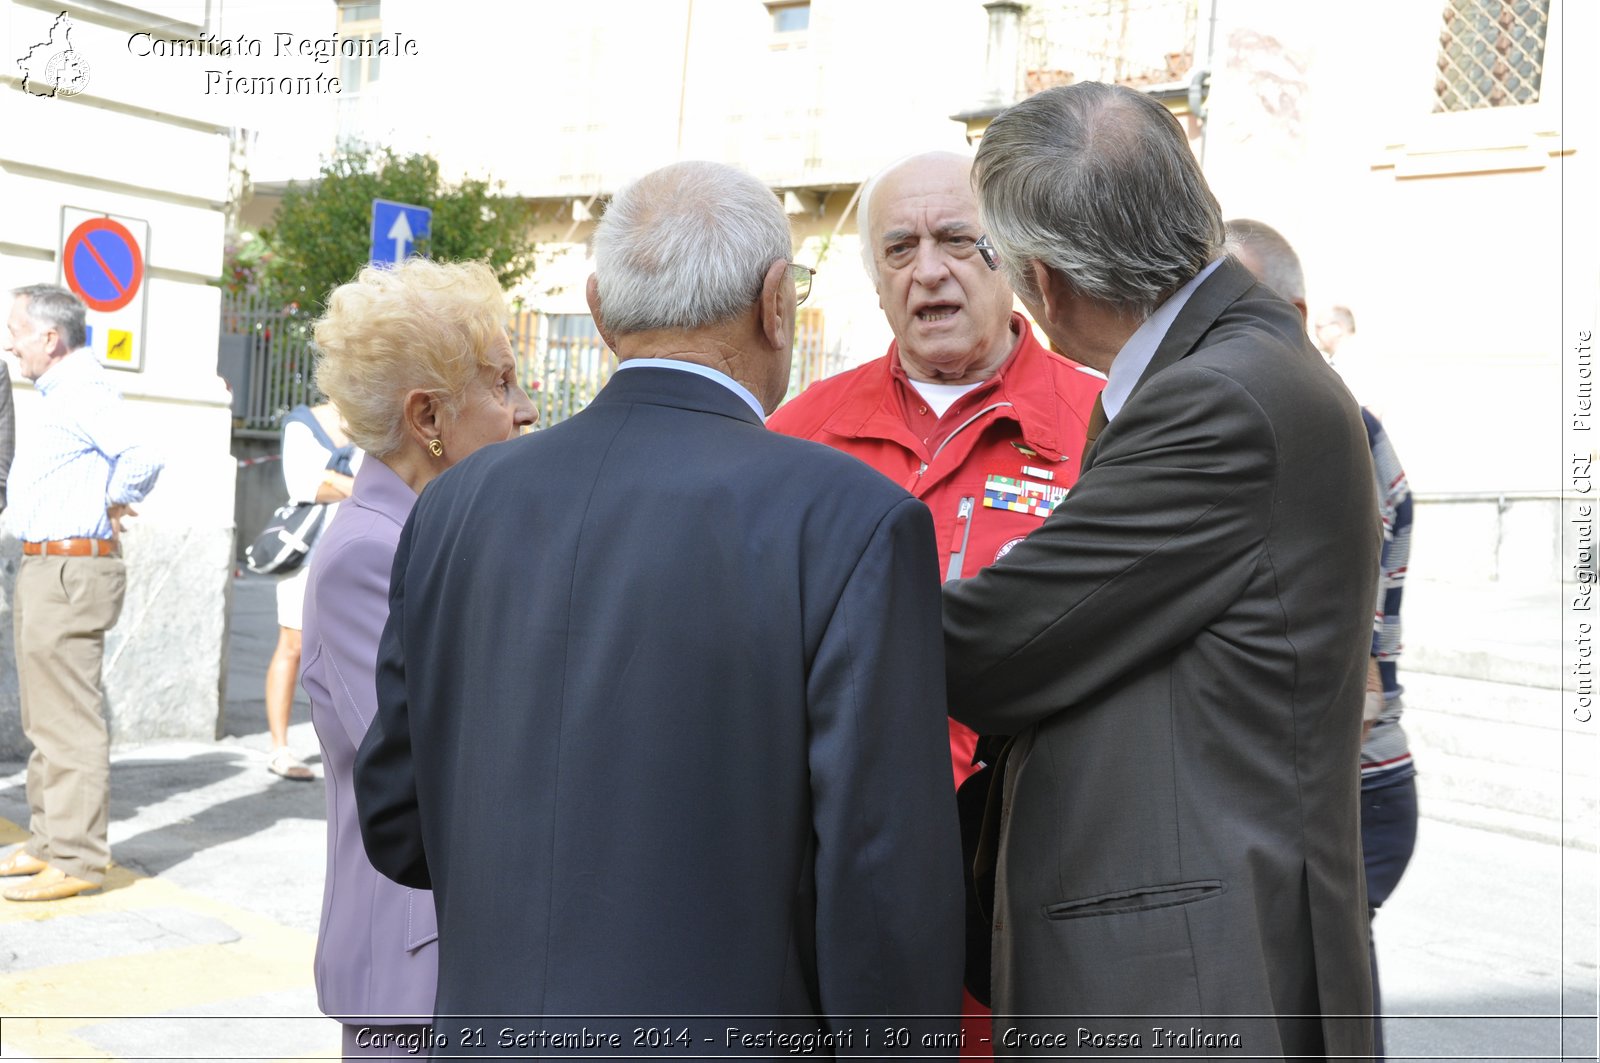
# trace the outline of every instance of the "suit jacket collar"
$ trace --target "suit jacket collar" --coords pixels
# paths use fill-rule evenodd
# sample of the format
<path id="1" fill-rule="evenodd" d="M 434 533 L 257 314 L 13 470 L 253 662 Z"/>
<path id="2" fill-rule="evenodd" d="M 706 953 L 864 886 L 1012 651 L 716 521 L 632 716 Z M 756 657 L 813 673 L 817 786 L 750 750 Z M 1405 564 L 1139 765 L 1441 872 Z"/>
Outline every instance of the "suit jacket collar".
<path id="1" fill-rule="evenodd" d="M 368 455 L 363 460 L 354 480 L 351 501 L 359 507 L 373 510 L 403 527 L 418 496 L 401 477 L 380 460 Z"/>
<path id="2" fill-rule="evenodd" d="M 1194 292 L 1166 333 L 1145 371 L 1129 395 L 1130 400 L 1154 374 L 1172 365 L 1193 351 L 1223 312 L 1256 283 L 1254 276 L 1233 257 L 1229 255 Z"/>
<path id="3" fill-rule="evenodd" d="M 1204 336 L 1227 309 L 1256 283 L 1254 276 L 1230 255 L 1196 289 L 1166 332 L 1151 360 L 1123 404 L 1124 410 L 1152 376 L 1175 363 L 1196 349 Z M 1103 433 L 1084 453 L 1080 474 L 1092 466 L 1107 432 Z"/>
<path id="4" fill-rule="evenodd" d="M 723 385 L 696 374 L 667 368 L 639 367 L 615 373 L 594 400 L 595 405 L 617 403 L 659 405 L 720 415 L 763 427 L 762 422 L 741 398 Z"/>

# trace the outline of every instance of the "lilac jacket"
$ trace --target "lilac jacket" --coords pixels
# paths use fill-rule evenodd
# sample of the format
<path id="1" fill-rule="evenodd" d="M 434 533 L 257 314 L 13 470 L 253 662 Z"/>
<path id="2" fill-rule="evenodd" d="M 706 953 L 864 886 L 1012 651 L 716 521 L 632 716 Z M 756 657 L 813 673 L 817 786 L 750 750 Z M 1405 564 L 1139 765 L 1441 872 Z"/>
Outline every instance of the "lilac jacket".
<path id="1" fill-rule="evenodd" d="M 351 775 L 356 751 L 376 712 L 375 671 L 378 641 L 387 617 L 390 570 L 401 530 L 418 496 L 383 462 L 368 457 L 357 474 L 350 500 L 344 503 L 320 539 L 309 576 L 304 609 L 301 681 L 311 701 L 313 722 L 322 748 L 327 806 L 327 869 L 314 976 L 322 1012 L 345 1021 L 427 1022 L 433 1016 L 437 967 L 437 925 L 432 893 L 399 886 L 376 871 L 366 856 L 357 818 Z"/>

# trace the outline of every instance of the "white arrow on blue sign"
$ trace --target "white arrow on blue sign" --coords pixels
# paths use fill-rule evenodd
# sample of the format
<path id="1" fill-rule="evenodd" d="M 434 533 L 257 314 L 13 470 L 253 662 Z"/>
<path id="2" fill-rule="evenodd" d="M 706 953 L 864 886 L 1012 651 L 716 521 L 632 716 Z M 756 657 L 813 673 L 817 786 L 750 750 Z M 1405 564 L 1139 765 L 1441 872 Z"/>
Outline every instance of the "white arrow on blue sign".
<path id="1" fill-rule="evenodd" d="M 431 224 L 431 210 L 420 206 L 379 199 L 374 199 L 372 207 L 370 262 L 374 265 L 393 265 L 405 261 L 417 241 L 429 235 Z"/>

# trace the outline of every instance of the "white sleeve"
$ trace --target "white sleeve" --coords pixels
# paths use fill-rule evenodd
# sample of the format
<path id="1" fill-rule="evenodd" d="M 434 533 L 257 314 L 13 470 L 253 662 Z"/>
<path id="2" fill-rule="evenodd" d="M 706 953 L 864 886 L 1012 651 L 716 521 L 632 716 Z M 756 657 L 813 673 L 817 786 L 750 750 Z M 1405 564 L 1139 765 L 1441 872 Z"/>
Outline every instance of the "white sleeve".
<path id="1" fill-rule="evenodd" d="M 293 502 L 314 502 L 317 491 L 323 479 L 331 454 L 318 441 L 309 427 L 299 422 L 292 421 L 284 427 L 282 447 L 282 472 L 289 499 Z"/>

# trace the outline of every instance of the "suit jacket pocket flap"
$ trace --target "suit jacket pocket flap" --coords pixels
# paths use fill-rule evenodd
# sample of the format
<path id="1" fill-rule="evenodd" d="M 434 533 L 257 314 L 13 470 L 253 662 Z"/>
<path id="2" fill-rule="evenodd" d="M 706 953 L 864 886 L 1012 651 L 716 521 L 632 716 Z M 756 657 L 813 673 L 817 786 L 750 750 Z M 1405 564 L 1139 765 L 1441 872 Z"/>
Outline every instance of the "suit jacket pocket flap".
<path id="1" fill-rule="evenodd" d="M 1188 882 L 1146 886 L 1060 902 L 1045 906 L 1044 913 L 1047 918 L 1055 920 L 1129 913 L 1186 904 L 1220 894 L 1226 888 L 1221 880 L 1196 880 Z"/>
<path id="2" fill-rule="evenodd" d="M 406 893 L 407 915 L 406 925 L 405 948 L 408 952 L 416 950 L 427 944 L 436 940 L 438 936 L 436 912 L 432 900 L 431 891 L 421 891 L 407 888 Z"/>

